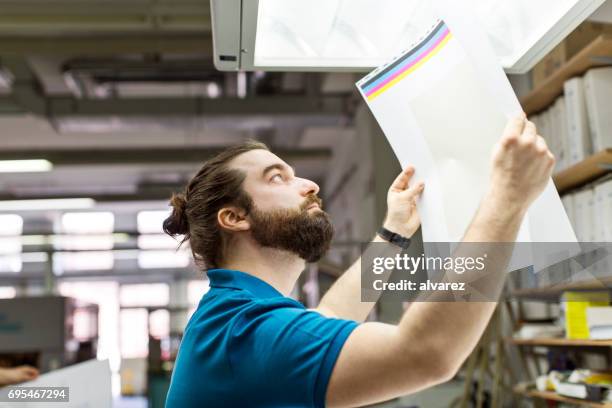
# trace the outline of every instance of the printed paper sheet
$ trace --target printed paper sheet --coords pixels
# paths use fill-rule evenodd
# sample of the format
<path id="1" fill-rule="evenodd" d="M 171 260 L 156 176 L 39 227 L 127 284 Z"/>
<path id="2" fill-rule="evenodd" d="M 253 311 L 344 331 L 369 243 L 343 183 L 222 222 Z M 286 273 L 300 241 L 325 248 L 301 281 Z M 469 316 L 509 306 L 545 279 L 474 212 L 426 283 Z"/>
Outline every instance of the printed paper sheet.
<path id="1" fill-rule="evenodd" d="M 508 119 L 521 111 L 521 107 L 486 38 L 474 22 L 453 1 L 437 0 L 438 11 L 432 13 L 430 28 L 411 47 L 388 63 L 376 69 L 357 83 L 358 88 L 389 141 L 402 166 L 413 164 L 417 170 L 415 178 L 426 182 L 426 189 L 418 205 L 422 223 L 423 241 L 428 242 L 457 242 L 461 240 L 478 207 L 489 182 L 490 160 L 494 145 L 501 136 Z M 531 207 L 521 227 L 517 242 L 576 242 L 576 238 L 551 179 L 546 189 Z M 571 254 L 537 253 L 531 263 L 539 269 L 565 259 Z M 523 260 L 511 264 L 512 269 L 528 266 Z"/>

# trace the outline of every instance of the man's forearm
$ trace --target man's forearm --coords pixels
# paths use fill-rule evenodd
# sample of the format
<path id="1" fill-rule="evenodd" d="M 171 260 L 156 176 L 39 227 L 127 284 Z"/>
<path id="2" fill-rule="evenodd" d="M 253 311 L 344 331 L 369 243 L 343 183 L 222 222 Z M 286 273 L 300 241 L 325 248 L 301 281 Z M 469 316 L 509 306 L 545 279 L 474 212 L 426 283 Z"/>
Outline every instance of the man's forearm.
<path id="1" fill-rule="evenodd" d="M 428 349 L 440 354 L 438 359 L 453 372 L 457 370 L 474 348 L 485 329 L 497 305 L 496 301 L 484 302 L 439 302 L 432 299 L 428 301 L 415 302 L 405 314 L 399 325 L 400 334 L 406 338 L 417 339 L 428 344 Z M 498 197 L 492 197 L 485 200 L 476 215 L 466 233 L 463 242 L 468 243 L 490 243 L 494 246 L 498 243 L 509 243 L 515 241 L 524 214 L 523 210 L 509 203 L 505 203 Z M 493 270 L 487 270 L 486 274 L 495 274 L 497 286 L 501 289 L 505 276 L 506 266 L 512 253 L 511 246 L 501 244 L 504 250 L 498 251 L 488 263 Z M 479 251 L 476 245 L 467 245 L 466 251 Z"/>
<path id="2" fill-rule="evenodd" d="M 362 322 L 367 318 L 377 301 L 367 302 L 361 302 L 361 255 L 338 279 L 325 294 L 316 310 L 327 316 L 348 319 Z M 400 248 L 388 243 L 376 235 L 372 241 L 375 244 L 369 246 L 365 251 L 377 251 L 377 256 L 393 256 L 400 252 Z"/>

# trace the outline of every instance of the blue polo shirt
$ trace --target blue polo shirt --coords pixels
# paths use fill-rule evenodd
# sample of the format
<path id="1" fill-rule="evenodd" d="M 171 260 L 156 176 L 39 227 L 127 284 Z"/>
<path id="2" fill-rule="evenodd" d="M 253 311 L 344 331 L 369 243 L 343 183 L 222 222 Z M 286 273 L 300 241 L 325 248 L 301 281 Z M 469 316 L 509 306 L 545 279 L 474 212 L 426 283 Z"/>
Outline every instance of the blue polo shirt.
<path id="1" fill-rule="evenodd" d="M 268 283 L 244 272 L 220 269 L 208 270 L 211 288 L 203 297 L 187 325 L 180 346 L 166 402 L 166 408 L 217 407 L 324 407 L 327 387 L 335 362 L 346 339 L 358 324 L 349 320 L 327 318 L 316 312 L 307 310 L 301 303 L 284 296 Z"/>

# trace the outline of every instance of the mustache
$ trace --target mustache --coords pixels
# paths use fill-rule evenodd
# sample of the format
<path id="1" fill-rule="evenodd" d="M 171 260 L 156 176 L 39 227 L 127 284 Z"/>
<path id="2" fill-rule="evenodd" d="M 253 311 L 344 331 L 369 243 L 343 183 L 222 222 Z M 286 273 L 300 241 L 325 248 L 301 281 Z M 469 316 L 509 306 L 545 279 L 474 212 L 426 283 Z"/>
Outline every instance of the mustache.
<path id="1" fill-rule="evenodd" d="M 322 199 L 317 196 L 314 194 L 309 194 L 304 201 L 300 206 L 300 211 L 305 211 L 310 205 L 315 204 L 317 204 L 322 210 L 323 206 L 322 203 L 323 203 Z"/>

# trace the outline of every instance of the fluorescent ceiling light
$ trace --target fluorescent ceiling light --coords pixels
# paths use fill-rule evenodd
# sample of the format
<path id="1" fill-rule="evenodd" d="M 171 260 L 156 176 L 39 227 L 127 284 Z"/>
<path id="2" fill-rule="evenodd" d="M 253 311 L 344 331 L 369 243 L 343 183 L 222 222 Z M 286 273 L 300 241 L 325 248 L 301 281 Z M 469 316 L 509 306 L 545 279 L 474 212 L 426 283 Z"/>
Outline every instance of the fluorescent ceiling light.
<path id="1" fill-rule="evenodd" d="M 29 252 L 27 253 L 22 253 L 21 256 L 22 263 L 40 263 L 47 262 L 49 258 L 49 255 L 45 252 Z"/>
<path id="2" fill-rule="evenodd" d="M 66 233 L 75 234 L 112 234 L 114 227 L 114 214 L 108 210 L 104 212 L 69 212 L 62 215 L 61 222 L 61 231 Z"/>
<path id="3" fill-rule="evenodd" d="M 55 249 L 68 250 L 111 250 L 114 246 L 114 236 L 109 234 L 105 235 L 99 235 L 85 234 L 83 235 L 57 235 L 51 237 L 51 241 Z"/>
<path id="4" fill-rule="evenodd" d="M 167 210 L 152 210 L 142 211 L 138 212 L 137 217 L 137 231 L 141 234 L 163 234 L 163 221 L 171 215 L 171 210 L 169 209 Z"/>
<path id="5" fill-rule="evenodd" d="M 0 256 L 0 272 L 4 272 L 17 273 L 21 272 L 22 268 L 22 263 L 20 254 L 11 254 L 13 255 Z"/>
<path id="6" fill-rule="evenodd" d="M 11 255 L 18 254 L 22 252 L 22 245 L 21 240 L 17 237 L 0 237 L 0 255 Z"/>
<path id="7" fill-rule="evenodd" d="M 5 214 L 0 216 L 0 235 L 9 236 L 18 236 L 22 234 L 23 230 L 23 218 L 16 214 Z"/>
<path id="8" fill-rule="evenodd" d="M 176 240 L 168 235 L 158 235 L 149 234 L 145 235 L 139 235 L 137 238 L 137 245 L 139 249 L 172 249 L 176 250 L 178 248 L 180 240 Z"/>
<path id="9" fill-rule="evenodd" d="M 148 251 L 140 251 L 137 260 L 139 268 L 146 269 L 169 268 L 187 268 L 190 264 L 190 257 L 188 252 L 184 251 L 146 250 Z"/>
<path id="10" fill-rule="evenodd" d="M 140 284 L 127 284 L 121 285 L 119 297 L 121 306 L 163 306 L 168 305 L 170 298 L 170 294 L 169 285 L 166 283 L 142 283 Z"/>
<path id="11" fill-rule="evenodd" d="M 1 287 L 0 288 L 0 299 L 6 299 L 13 298 L 15 297 L 17 292 L 15 288 L 11 286 L 3 286 Z"/>
<path id="12" fill-rule="evenodd" d="M 50 171 L 53 167 L 52 163 L 47 160 L 41 159 L 34 159 L 32 160 L 0 160 L 0 173 L 10 173 L 33 172 L 46 172 Z"/>
<path id="13" fill-rule="evenodd" d="M 23 200 L 12 200 L 0 201 L 0 211 L 26 211 L 49 210 L 85 209 L 94 207 L 96 201 L 90 198 L 75 198 L 71 199 L 45 199 Z"/>
<path id="14" fill-rule="evenodd" d="M 432 1 L 428 0 L 211 0 L 215 54 L 215 65 L 222 70 L 325 70 L 365 71 L 384 63 L 416 42 L 431 25 L 436 16 Z M 598 8 L 605 0 L 463 0 L 460 7 L 471 12 L 487 33 L 500 62 L 508 72 L 523 72 L 529 69 L 580 23 Z"/>
<path id="15" fill-rule="evenodd" d="M 56 252 L 52 258 L 53 264 L 53 270 L 56 275 L 61 275 L 65 272 L 70 271 L 111 270 L 114 265 L 114 257 L 112 251 L 87 251 L 85 252 Z"/>

